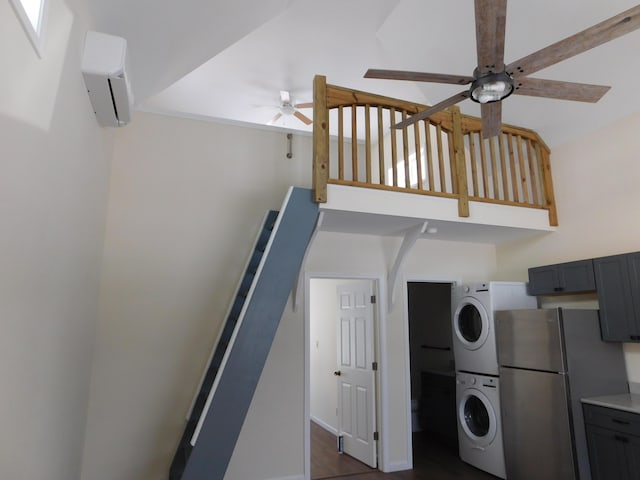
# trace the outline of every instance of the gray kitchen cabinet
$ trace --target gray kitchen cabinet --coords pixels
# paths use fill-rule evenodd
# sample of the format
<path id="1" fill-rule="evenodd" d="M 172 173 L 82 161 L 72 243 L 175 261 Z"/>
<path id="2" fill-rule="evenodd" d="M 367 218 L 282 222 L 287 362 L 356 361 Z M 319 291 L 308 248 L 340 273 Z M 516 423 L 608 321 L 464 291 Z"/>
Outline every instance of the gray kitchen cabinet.
<path id="1" fill-rule="evenodd" d="M 547 295 L 588 292 L 596 289 L 594 274 L 593 261 L 590 259 L 543 266 L 528 268 L 529 283 L 527 292 L 531 295 Z"/>
<path id="2" fill-rule="evenodd" d="M 593 260 L 600 312 L 601 330 L 603 340 L 625 342 L 640 341 L 640 252 L 597 258 Z"/>
<path id="3" fill-rule="evenodd" d="M 640 476 L 640 415 L 620 410 L 587 404 L 583 404 L 583 408 L 592 480 L 637 480 Z"/>

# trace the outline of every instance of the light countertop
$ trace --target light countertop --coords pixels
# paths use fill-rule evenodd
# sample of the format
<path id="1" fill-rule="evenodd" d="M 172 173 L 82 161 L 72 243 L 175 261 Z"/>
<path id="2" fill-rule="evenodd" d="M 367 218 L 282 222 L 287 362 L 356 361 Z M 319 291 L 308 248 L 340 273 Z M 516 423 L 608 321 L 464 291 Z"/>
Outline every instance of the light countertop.
<path id="1" fill-rule="evenodd" d="M 623 393 L 621 394 L 582 398 L 581 401 L 584 403 L 610 408 L 621 410 L 633 413 L 640 414 L 640 394 L 634 393 Z"/>

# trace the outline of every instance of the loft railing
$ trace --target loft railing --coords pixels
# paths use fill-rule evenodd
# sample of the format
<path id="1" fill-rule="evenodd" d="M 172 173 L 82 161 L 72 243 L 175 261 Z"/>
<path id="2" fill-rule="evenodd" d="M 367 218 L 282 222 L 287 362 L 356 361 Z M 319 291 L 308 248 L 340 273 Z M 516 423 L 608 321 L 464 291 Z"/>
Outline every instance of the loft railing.
<path id="1" fill-rule="evenodd" d="M 469 217 L 469 201 L 485 202 L 548 210 L 550 225 L 558 225 L 550 168 L 549 149 L 536 132 L 518 127 L 503 125 L 500 135 L 489 139 L 482 139 L 481 119 L 461 114 L 458 107 L 452 107 L 403 129 L 390 129 L 391 126 L 426 108 L 426 106 L 327 84 L 325 76 L 316 76 L 314 80 L 313 183 L 315 202 L 322 203 L 327 202 L 327 184 L 347 185 L 458 199 L 458 216 Z"/>

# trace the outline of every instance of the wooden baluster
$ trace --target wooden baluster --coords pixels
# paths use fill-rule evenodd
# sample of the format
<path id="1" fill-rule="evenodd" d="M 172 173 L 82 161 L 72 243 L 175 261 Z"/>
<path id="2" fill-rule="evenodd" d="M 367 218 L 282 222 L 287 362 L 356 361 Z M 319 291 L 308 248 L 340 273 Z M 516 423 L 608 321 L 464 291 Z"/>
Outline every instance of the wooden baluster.
<path id="1" fill-rule="evenodd" d="M 540 193 L 540 205 L 547 207 L 547 203 L 544 186 L 544 175 L 543 168 L 542 149 L 540 144 L 538 141 L 534 141 L 535 154 L 536 160 L 536 173 L 538 181 L 538 185 Z"/>
<path id="2" fill-rule="evenodd" d="M 359 181 L 358 174 L 358 163 L 357 140 L 357 110 L 356 105 L 352 105 L 351 108 L 352 116 L 351 114 L 352 138 L 352 179 L 355 183 Z"/>
<path id="3" fill-rule="evenodd" d="M 471 168 L 472 180 L 473 192 L 473 196 L 479 197 L 478 177 L 476 153 L 475 136 L 476 135 L 473 131 L 468 133 L 469 143 L 469 147 Z"/>
<path id="4" fill-rule="evenodd" d="M 504 134 L 500 133 L 498 137 L 499 145 L 500 156 L 503 193 L 502 200 L 509 200 L 509 178 L 507 172 L 507 159 L 505 151 L 504 138 Z"/>
<path id="5" fill-rule="evenodd" d="M 484 140 L 480 134 L 479 146 L 480 145 L 481 169 L 482 173 L 483 187 L 483 198 L 489 198 L 488 183 L 488 177 L 486 157 L 485 138 Z"/>
<path id="6" fill-rule="evenodd" d="M 536 175 L 536 160 L 531 140 L 527 138 L 527 155 L 529 163 L 529 168 L 531 187 L 533 198 L 533 203 L 536 205 L 540 205 L 538 194 L 538 185 Z"/>
<path id="7" fill-rule="evenodd" d="M 397 175 L 397 147 L 396 142 L 397 138 L 396 135 L 397 129 L 390 129 L 391 153 L 392 170 L 393 180 L 393 186 L 396 187 L 398 186 Z M 390 125 L 394 125 L 396 123 L 395 118 L 395 108 L 390 108 Z"/>
<path id="8" fill-rule="evenodd" d="M 377 106 L 378 120 L 378 155 L 380 174 L 380 184 L 385 186 L 386 182 L 386 173 L 384 157 L 384 142 L 383 119 L 383 110 L 381 106 Z"/>
<path id="9" fill-rule="evenodd" d="M 495 145 L 495 138 L 491 136 L 488 140 L 490 148 L 491 163 L 493 186 L 493 196 L 492 198 L 497 200 L 500 198 L 499 191 L 498 173 L 497 162 L 497 157 Z"/>
<path id="10" fill-rule="evenodd" d="M 313 134 L 313 160 L 312 179 L 314 199 L 316 203 L 327 203 L 327 186 L 329 175 L 329 117 L 327 105 L 327 95 L 326 76 L 316 75 L 313 81 L 313 119 L 314 123 Z"/>
<path id="11" fill-rule="evenodd" d="M 458 193 L 457 170 L 456 166 L 454 142 L 454 136 L 452 132 L 447 132 L 447 138 L 449 154 L 449 161 L 451 176 L 451 190 L 454 194 Z"/>
<path id="12" fill-rule="evenodd" d="M 517 172 L 514 149 L 513 148 L 513 137 L 511 133 L 509 133 L 507 138 L 508 142 L 508 149 L 510 165 L 511 175 L 511 179 L 513 196 L 512 200 L 516 202 L 520 202 L 520 197 L 519 193 Z"/>
<path id="13" fill-rule="evenodd" d="M 339 174 L 338 176 L 339 180 L 344 180 L 344 152 L 345 148 L 344 141 L 344 111 L 343 106 L 339 106 L 338 109 L 338 170 Z"/>
<path id="14" fill-rule="evenodd" d="M 442 141 L 442 129 L 440 124 L 437 124 L 436 129 L 437 150 L 438 156 L 439 170 L 439 174 L 440 192 L 446 192 L 446 182 L 445 167 L 443 150 Z"/>
<path id="15" fill-rule="evenodd" d="M 411 188 L 410 175 L 409 155 L 408 136 L 408 131 L 407 127 L 402 129 L 403 152 L 404 162 L 405 184 L 405 188 Z M 407 116 L 407 113 L 404 109 L 402 112 L 402 121 L 406 120 Z"/>
<path id="16" fill-rule="evenodd" d="M 427 167 L 428 175 L 428 185 L 430 191 L 435 191 L 434 179 L 433 158 L 432 146 L 431 135 L 431 123 L 426 119 L 424 120 L 425 130 L 426 156 Z"/>
<path id="17" fill-rule="evenodd" d="M 417 187 L 419 190 L 423 190 L 423 181 L 421 155 L 421 146 L 419 128 L 420 122 L 416 122 L 414 125 L 414 136 L 415 152 L 415 156 L 417 176 Z"/>
<path id="18" fill-rule="evenodd" d="M 371 185 L 372 181 L 372 177 L 371 172 L 372 168 L 371 161 L 371 134 L 370 107 L 368 103 L 365 107 L 365 147 L 366 169 L 366 183 Z"/>
<path id="19" fill-rule="evenodd" d="M 522 142 L 523 144 L 523 139 L 520 135 L 516 135 L 516 140 L 518 152 L 520 172 L 520 180 L 522 187 L 523 203 L 531 203 L 531 199 L 527 182 L 524 156 Z"/>

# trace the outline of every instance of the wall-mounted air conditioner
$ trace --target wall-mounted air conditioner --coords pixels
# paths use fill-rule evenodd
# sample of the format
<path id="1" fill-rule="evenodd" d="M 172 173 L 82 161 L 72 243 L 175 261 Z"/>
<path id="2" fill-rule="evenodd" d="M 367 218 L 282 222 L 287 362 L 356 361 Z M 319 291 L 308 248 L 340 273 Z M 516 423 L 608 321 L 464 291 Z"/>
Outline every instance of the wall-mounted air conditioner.
<path id="1" fill-rule="evenodd" d="M 133 97 L 127 73 L 127 44 L 124 38 L 97 32 L 89 31 L 86 36 L 85 45 L 81 68 L 90 99 L 99 124 L 103 126 L 120 127 L 129 123 L 133 104 Z"/>

